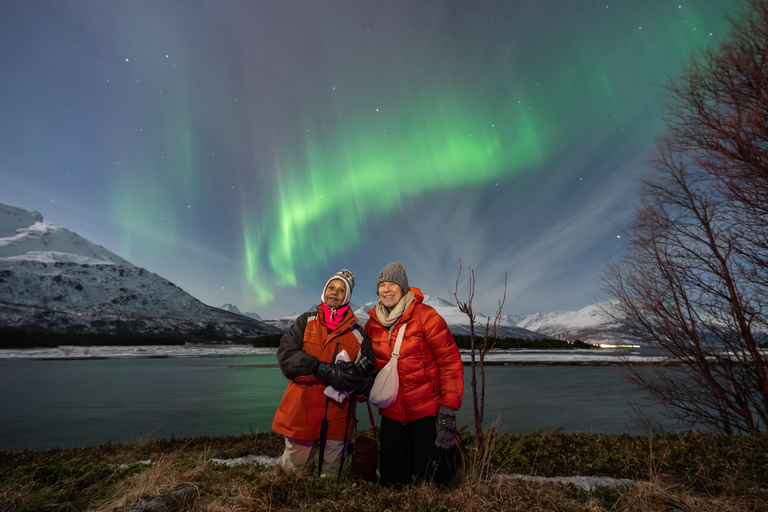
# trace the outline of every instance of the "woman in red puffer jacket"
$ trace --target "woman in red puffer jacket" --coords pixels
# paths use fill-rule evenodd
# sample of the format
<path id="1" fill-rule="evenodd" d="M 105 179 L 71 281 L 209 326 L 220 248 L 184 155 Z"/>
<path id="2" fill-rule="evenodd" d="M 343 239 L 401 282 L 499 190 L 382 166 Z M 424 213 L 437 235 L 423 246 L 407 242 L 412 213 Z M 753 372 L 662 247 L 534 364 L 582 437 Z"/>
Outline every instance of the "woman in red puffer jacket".
<path id="1" fill-rule="evenodd" d="M 383 485 L 410 484 L 414 479 L 446 483 L 452 474 L 448 451 L 453 446 L 456 435 L 455 413 L 461 406 L 464 385 L 463 366 L 458 348 L 444 319 L 431 307 L 423 303 L 423 293 L 417 288 L 410 288 L 403 265 L 397 262 L 387 265 L 379 274 L 377 280 L 379 300 L 372 310 L 365 328 L 372 343 L 378 371 L 382 369 L 390 359 L 400 329 L 405 329 L 397 364 L 400 386 L 396 401 L 389 407 L 378 410 L 382 416 L 381 439 L 380 480 Z"/>

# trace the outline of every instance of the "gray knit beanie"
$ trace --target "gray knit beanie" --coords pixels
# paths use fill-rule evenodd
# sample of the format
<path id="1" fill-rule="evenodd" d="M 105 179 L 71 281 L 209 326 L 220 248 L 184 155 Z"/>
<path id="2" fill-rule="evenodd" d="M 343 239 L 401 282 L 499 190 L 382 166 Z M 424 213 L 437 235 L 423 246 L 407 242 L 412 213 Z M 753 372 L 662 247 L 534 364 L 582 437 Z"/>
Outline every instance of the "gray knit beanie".
<path id="1" fill-rule="evenodd" d="M 384 281 L 388 282 L 392 282 L 400 286 L 404 293 L 408 293 L 409 289 L 408 279 L 404 268 L 402 264 L 398 262 L 393 262 L 384 267 L 377 277 L 377 288 L 380 283 Z"/>
<path id="2" fill-rule="evenodd" d="M 346 294 L 345 298 L 343 302 L 339 307 L 341 307 L 349 303 L 351 299 L 351 297 L 355 282 L 355 279 L 353 275 L 348 269 L 343 269 L 336 273 L 328 280 L 323 288 L 321 296 L 322 303 L 325 301 L 325 291 L 329 283 L 334 279 L 340 279 L 346 283 Z"/>

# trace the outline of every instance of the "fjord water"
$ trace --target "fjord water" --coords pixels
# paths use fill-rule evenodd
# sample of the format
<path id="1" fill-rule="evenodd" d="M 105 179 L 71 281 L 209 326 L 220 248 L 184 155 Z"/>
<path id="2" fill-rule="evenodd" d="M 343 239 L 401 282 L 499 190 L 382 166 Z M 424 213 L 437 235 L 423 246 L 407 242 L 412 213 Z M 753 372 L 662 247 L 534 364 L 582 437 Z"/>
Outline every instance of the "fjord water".
<path id="1" fill-rule="evenodd" d="M 270 430 L 271 422 L 287 381 L 276 366 L 274 354 L 260 356 L 230 357 L 123 358 L 66 360 L 0 359 L 0 450 L 60 448 L 173 437 L 236 435 Z M 627 401 L 635 392 L 622 376 L 619 367 L 601 366 L 492 366 L 486 368 L 485 427 L 500 417 L 499 430 L 522 433 L 540 430 L 547 432 L 559 427 L 565 432 L 577 431 L 608 434 L 641 433 L 632 423 Z M 464 402 L 457 418 L 459 424 L 473 428 L 469 366 L 465 368 Z M 370 426 L 366 408 L 360 403 L 358 413 L 361 429 Z M 373 416 L 379 421 L 375 407 Z"/>

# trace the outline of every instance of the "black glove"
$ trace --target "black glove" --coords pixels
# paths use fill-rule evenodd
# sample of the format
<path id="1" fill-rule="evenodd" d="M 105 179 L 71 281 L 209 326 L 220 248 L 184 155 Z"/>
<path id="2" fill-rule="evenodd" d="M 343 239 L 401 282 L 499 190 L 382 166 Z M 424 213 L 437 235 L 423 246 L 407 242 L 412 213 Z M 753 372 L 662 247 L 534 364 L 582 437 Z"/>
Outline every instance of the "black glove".
<path id="1" fill-rule="evenodd" d="M 456 410 L 447 406 L 441 405 L 438 414 L 436 422 L 437 434 L 435 442 L 435 446 L 444 449 L 452 448 L 457 433 L 456 418 Z"/>
<path id="2" fill-rule="evenodd" d="M 326 383 L 338 391 L 342 392 L 349 391 L 353 391 L 350 385 L 348 374 L 344 371 L 344 367 L 339 364 L 332 364 L 324 362 L 320 362 L 314 369 L 314 373 L 317 378 Z"/>
<path id="3" fill-rule="evenodd" d="M 359 363 L 355 364 L 350 362 L 341 362 L 337 365 L 341 366 L 346 375 L 351 389 L 356 395 L 367 396 L 374 382 L 374 376 L 366 372 L 366 368 Z M 375 373 L 375 367 L 372 367 L 374 375 Z M 367 359 L 363 360 L 367 363 Z"/>

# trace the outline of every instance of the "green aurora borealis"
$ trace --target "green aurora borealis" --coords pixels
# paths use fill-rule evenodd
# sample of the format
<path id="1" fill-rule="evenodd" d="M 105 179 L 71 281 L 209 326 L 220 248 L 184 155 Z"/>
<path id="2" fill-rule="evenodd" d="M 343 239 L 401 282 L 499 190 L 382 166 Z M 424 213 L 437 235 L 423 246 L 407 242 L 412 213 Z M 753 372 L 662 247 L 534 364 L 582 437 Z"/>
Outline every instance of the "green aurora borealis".
<path id="1" fill-rule="evenodd" d="M 634 201 L 634 188 L 662 127 L 662 87 L 692 52 L 718 42 L 728 30 L 727 16 L 738 13 L 739 0 L 509 1 L 339 2 L 271 1 L 132 2 L 60 1 L 52 8 L 47 2 L 1 3 L 0 32 L 4 120 L 0 134 L 0 201 L 34 210 L 170 280 L 212 306 L 230 302 L 268 318 L 303 309 L 317 300 L 320 285 L 338 268 L 349 268 L 357 275 L 355 302 L 374 300 L 372 277 L 388 261 L 403 261 L 413 285 L 442 296 L 452 296 L 459 256 L 490 280 L 478 301 L 480 309 L 493 309 L 504 270 L 510 271 L 510 302 L 515 313 L 578 308 L 596 300 L 600 262 L 618 247 L 615 233 Z"/>
<path id="2" fill-rule="evenodd" d="M 243 236 L 246 243 L 249 282 L 263 293 L 270 288 L 259 276 L 274 273 L 277 286 L 297 286 L 297 269 L 320 265 L 360 243 L 360 232 L 370 214 L 385 214 L 402 206 L 403 202 L 435 189 L 452 188 L 486 182 L 498 176 L 540 163 L 544 154 L 544 138 L 525 109 L 518 107 L 495 116 L 478 105 L 466 104 L 454 97 L 439 101 L 425 96 L 403 105 L 400 113 L 376 115 L 385 119 L 362 121 L 358 130 L 354 122 L 349 136 L 328 142 L 307 137 L 305 152 L 298 161 L 288 163 L 277 171 L 280 177 L 274 203 L 269 203 L 275 221 L 258 227 L 245 223 Z M 494 120 L 500 118 L 506 121 L 497 126 Z M 269 262 L 266 269 L 260 262 Z"/>

